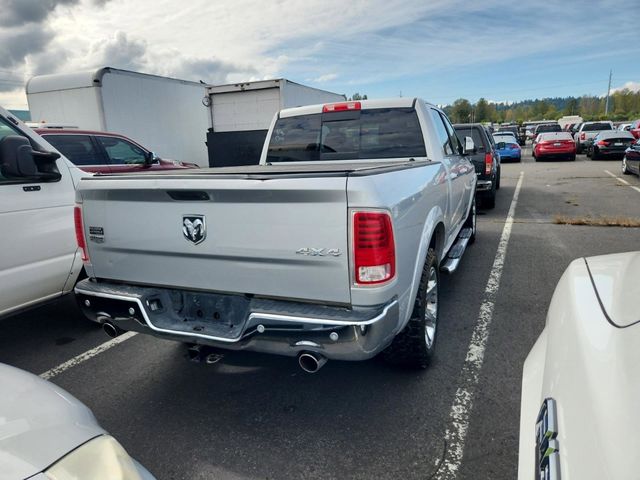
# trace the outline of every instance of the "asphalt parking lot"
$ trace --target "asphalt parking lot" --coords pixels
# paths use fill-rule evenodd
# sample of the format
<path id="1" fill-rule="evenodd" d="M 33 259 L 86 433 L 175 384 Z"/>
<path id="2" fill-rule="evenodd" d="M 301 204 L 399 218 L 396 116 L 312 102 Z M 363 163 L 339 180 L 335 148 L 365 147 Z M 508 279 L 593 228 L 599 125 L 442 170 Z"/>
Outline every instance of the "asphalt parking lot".
<path id="1" fill-rule="evenodd" d="M 83 318 L 70 298 L 0 321 L 0 361 L 40 374 L 65 365 L 47 376 L 88 405 L 104 428 L 118 438 L 128 451 L 160 479 L 401 478 L 440 479 L 515 478 L 517 469 L 521 367 L 527 354 L 544 325 L 546 312 L 555 284 L 573 258 L 639 249 L 640 230 L 636 228 L 559 225 L 553 222 L 557 214 L 573 219 L 627 217 L 640 219 L 640 180 L 626 175 L 621 183 L 620 161 L 591 161 L 581 154 L 576 162 L 533 162 L 528 147 L 522 164 L 503 164 L 501 186 L 494 211 L 480 211 L 477 242 L 469 248 L 457 273 L 443 277 L 437 361 L 425 372 L 400 370 L 377 360 L 361 363 L 330 362 L 316 375 L 302 373 L 294 359 L 243 353 L 229 354 L 213 366 L 186 362 L 181 345 L 140 335 L 132 336 L 104 351 L 92 350 L 109 340 L 101 329 Z M 469 363 L 468 350 L 479 333 L 483 355 Z M 510 236 L 503 235 L 510 208 Z M 519 178 L 522 182 L 517 202 L 513 202 Z M 92 358 L 71 360 L 89 350 Z"/>

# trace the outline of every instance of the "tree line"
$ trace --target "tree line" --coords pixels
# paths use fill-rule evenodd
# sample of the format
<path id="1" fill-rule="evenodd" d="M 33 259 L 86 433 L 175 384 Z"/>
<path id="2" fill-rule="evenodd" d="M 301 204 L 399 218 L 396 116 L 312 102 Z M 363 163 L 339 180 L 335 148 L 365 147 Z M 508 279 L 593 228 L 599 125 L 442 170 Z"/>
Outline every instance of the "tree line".
<path id="1" fill-rule="evenodd" d="M 520 122 L 538 120 L 556 120 L 565 115 L 579 115 L 587 121 L 596 120 L 608 120 L 617 121 L 632 120 L 640 118 L 640 91 L 634 92 L 626 88 L 615 92 L 610 96 L 608 114 L 605 114 L 606 97 L 589 96 L 575 97 L 562 97 L 528 100 L 509 104 L 505 103 L 493 103 L 481 98 L 474 104 L 463 98 L 457 99 L 452 105 L 448 105 L 443 109 L 454 123 L 481 122 Z"/>

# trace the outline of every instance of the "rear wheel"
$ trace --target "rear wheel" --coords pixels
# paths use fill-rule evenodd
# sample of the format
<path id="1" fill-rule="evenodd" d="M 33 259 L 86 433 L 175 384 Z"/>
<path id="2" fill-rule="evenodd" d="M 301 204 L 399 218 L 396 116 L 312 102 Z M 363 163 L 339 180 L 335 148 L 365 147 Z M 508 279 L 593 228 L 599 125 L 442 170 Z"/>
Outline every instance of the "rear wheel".
<path id="1" fill-rule="evenodd" d="M 498 169 L 497 172 L 496 189 L 496 190 L 500 188 L 501 170 L 502 169 Z"/>
<path id="2" fill-rule="evenodd" d="M 412 368 L 425 368 L 432 362 L 437 335 L 439 296 L 438 297 L 439 275 L 436 254 L 431 247 L 428 251 L 411 317 L 404 329 L 396 336 L 391 344 L 383 353 L 384 359 L 390 363 Z"/>
<path id="3" fill-rule="evenodd" d="M 626 157 L 625 155 L 622 160 L 622 173 L 626 175 L 632 174 L 630 173 L 632 172 L 628 169 Z"/>
<path id="4" fill-rule="evenodd" d="M 596 160 L 600 158 L 599 152 L 598 152 L 597 148 L 593 147 L 592 151 L 591 152 L 591 158 L 592 160 Z"/>

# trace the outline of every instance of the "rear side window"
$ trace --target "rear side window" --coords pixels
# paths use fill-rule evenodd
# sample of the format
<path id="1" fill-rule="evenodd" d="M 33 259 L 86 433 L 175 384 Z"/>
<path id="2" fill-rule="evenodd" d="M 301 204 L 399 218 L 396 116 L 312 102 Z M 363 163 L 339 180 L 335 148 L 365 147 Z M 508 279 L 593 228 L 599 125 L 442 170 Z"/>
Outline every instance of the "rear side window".
<path id="1" fill-rule="evenodd" d="M 104 165 L 105 163 L 102 157 L 95 148 L 90 136 L 86 135 L 43 135 L 44 138 L 67 158 L 76 165 L 84 166 L 95 165 Z"/>
<path id="2" fill-rule="evenodd" d="M 478 127 L 455 126 L 455 131 L 458 138 L 461 143 L 464 144 L 464 139 L 468 136 L 472 138 L 475 146 L 479 149 L 486 149 L 486 143 Z"/>
<path id="3" fill-rule="evenodd" d="M 442 147 L 444 155 L 448 156 L 453 154 L 454 151 L 452 143 L 444 123 L 444 121 L 436 110 L 430 108 L 430 111 L 434 124 L 436 132 L 438 137 L 439 143 Z"/>
<path id="4" fill-rule="evenodd" d="M 611 124 L 607 123 L 595 123 L 591 124 L 585 124 L 582 130 L 583 131 L 597 131 L 608 130 L 612 130 L 612 128 Z"/>
<path id="5" fill-rule="evenodd" d="M 368 109 L 359 111 L 337 112 L 296 116 L 277 119 L 268 148 L 267 162 L 323 161 L 328 160 L 372 159 L 407 157 L 425 157 L 426 153 L 422 134 L 415 108 L 389 108 L 387 109 Z"/>

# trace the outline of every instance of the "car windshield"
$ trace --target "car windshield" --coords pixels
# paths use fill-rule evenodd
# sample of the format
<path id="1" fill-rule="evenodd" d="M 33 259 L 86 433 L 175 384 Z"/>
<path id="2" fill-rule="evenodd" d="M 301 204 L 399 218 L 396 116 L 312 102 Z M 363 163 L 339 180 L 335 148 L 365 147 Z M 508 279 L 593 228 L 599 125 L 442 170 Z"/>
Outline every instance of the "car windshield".
<path id="1" fill-rule="evenodd" d="M 407 157 L 426 157 L 426 152 L 424 142 L 415 108 L 383 108 L 357 111 L 336 112 L 288 117 L 278 119 L 274 127 L 267 154 L 267 162 L 291 162 L 357 159 L 377 159 Z"/>
<path id="2" fill-rule="evenodd" d="M 608 130 L 612 130 L 612 126 L 610 123 L 602 122 L 603 123 L 599 123 L 585 124 L 582 130 L 583 131 L 597 131 Z"/>

